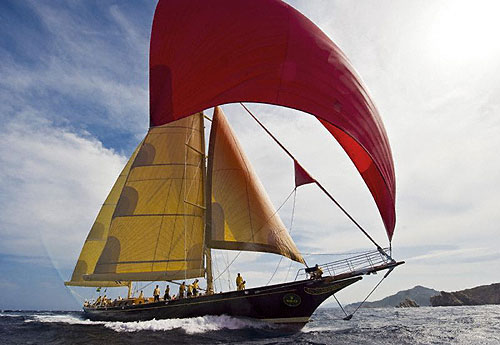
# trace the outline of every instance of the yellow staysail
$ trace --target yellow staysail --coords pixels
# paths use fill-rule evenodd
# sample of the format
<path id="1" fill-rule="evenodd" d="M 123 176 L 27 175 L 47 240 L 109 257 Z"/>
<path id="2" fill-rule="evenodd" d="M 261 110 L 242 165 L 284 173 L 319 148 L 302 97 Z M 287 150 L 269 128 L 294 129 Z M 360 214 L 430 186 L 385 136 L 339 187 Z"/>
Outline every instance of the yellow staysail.
<path id="1" fill-rule="evenodd" d="M 113 214 L 107 240 L 93 272 L 83 277 L 87 281 L 146 281 L 180 279 L 204 276 L 204 204 L 203 159 L 204 139 L 203 114 L 199 113 L 160 127 L 151 127 L 132 164 Z"/>
<path id="2" fill-rule="evenodd" d="M 65 285 L 84 286 L 119 286 L 126 285 L 126 282 L 104 281 L 87 281 L 83 280 L 83 276 L 93 273 L 97 261 L 103 250 L 107 240 L 113 214 L 131 168 L 133 162 L 142 143 L 141 142 L 132 155 L 120 174 L 112 188 L 100 210 L 92 227 L 87 237 L 77 262 L 70 281 L 64 283 Z"/>
<path id="3" fill-rule="evenodd" d="M 220 108 L 215 107 L 210 138 L 208 159 L 207 186 L 208 190 L 212 196 L 212 202 L 207 211 L 207 243 L 210 248 L 267 252 L 279 254 L 298 262 L 305 263 L 303 259 L 268 197 L 264 189 Z"/>

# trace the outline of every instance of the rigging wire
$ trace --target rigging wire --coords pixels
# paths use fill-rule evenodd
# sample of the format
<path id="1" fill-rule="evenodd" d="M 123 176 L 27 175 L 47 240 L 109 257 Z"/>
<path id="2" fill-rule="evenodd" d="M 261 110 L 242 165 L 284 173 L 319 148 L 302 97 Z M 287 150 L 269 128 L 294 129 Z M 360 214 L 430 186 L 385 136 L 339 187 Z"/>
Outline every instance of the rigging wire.
<path id="1" fill-rule="evenodd" d="M 266 284 L 267 287 L 271 282 L 275 275 L 282 261 L 283 257 L 284 256 L 280 256 L 280 259 L 274 271 L 269 280 Z"/>
<path id="2" fill-rule="evenodd" d="M 349 218 L 376 247 L 379 252 L 387 257 L 392 260 L 392 259 L 382 248 L 366 231 L 339 203 L 315 178 L 314 183 L 322 190 L 341 211 Z M 241 101 L 240 104 L 247 112 L 261 127 L 282 149 L 287 155 L 295 161 L 297 161 L 295 158 L 278 140 L 256 117 Z"/>
<path id="3" fill-rule="evenodd" d="M 134 294 L 140 290 L 143 290 L 155 283 L 157 281 L 152 281 L 147 284 L 139 288 L 138 286 L 135 290 L 134 288 Z"/>
<path id="4" fill-rule="evenodd" d="M 292 214 L 290 228 L 290 233 L 292 230 L 294 217 L 296 204 L 296 193 L 297 195 L 296 189 L 298 188 L 295 188 L 294 200 L 293 201 Z M 288 279 L 288 277 L 290 273 L 293 262 L 293 260 L 290 260 L 290 262 L 287 273 L 285 279 L 285 283 Z"/>
<path id="5" fill-rule="evenodd" d="M 239 251 L 237 254 L 232 260 L 221 273 L 220 272 L 216 279 L 215 280 L 219 279 L 229 268 L 239 256 L 242 252 L 243 251 Z"/>
<path id="6" fill-rule="evenodd" d="M 188 145 L 190 140 L 190 136 L 186 135 L 187 137 L 185 143 L 184 149 L 185 153 L 184 158 L 184 165 L 182 187 L 183 193 L 182 198 L 183 196 L 183 200 L 186 200 L 186 193 L 187 183 L 186 179 L 187 175 L 187 167 L 188 149 L 187 145 Z M 187 241 L 186 216 L 185 217 L 186 211 L 186 204 L 184 201 L 182 204 L 183 215 L 184 215 L 182 220 L 183 222 L 184 236 L 184 264 L 186 264 L 187 260 Z M 184 280 L 187 280 L 187 270 L 184 270 Z"/>
<path id="7" fill-rule="evenodd" d="M 357 255 L 366 253 L 366 250 L 362 250 L 364 251 L 347 252 L 339 253 L 302 253 L 302 255 L 309 256 L 346 256 Z"/>
<path id="8" fill-rule="evenodd" d="M 216 253 L 214 252 L 213 262 L 215 265 L 215 267 L 217 274 L 220 272 L 218 265 L 218 261 L 215 255 Z M 220 287 L 220 290 L 218 291 L 223 291 L 222 284 L 221 280 L 214 279 L 214 282 L 218 282 Z M 216 285 L 214 285 L 214 288 L 216 288 Z"/>
<path id="9" fill-rule="evenodd" d="M 393 271 L 394 267 L 391 267 L 382 278 L 375 286 L 365 298 L 357 307 L 353 312 L 345 317 L 344 320 L 350 320 L 353 316 L 361 307 L 372 294 L 380 285 L 387 277 L 392 271 Z"/>
<path id="10" fill-rule="evenodd" d="M 353 316 L 349 316 L 338 299 L 337 298 L 335 294 L 333 294 L 333 296 L 339 306 L 346 316 L 344 319 L 346 320 L 350 320 L 352 317 Z"/>
<path id="11" fill-rule="evenodd" d="M 228 286 L 228 290 L 232 290 L 231 278 L 231 274 L 229 268 L 229 264 L 227 267 L 227 276 Z M 225 257 L 225 263 L 228 264 L 229 262 L 229 255 L 227 251 L 225 253 L 224 251 Z"/>
<path id="12" fill-rule="evenodd" d="M 293 191 L 294 195 L 293 202 L 291 217 L 289 231 L 287 232 L 291 235 L 293 228 L 294 214 L 295 209 L 296 193 L 296 188 L 297 190 L 296 186 Z M 275 275 L 278 270 L 281 263 L 283 259 L 283 256 L 280 256 L 280 259 L 272 275 L 266 285 L 266 286 L 270 284 Z M 285 280 L 286 282 L 288 275 L 288 273 Z M 285 199 L 288 200 L 288 199 L 289 198 Z M 293 262 L 293 260 L 290 261 Z"/>
<path id="13" fill-rule="evenodd" d="M 295 187 L 291 192 L 286 198 L 276 211 L 269 217 L 268 221 L 274 217 L 280 210 L 292 195 L 294 193 L 295 189 Z M 224 274 L 239 256 L 242 252 L 243 251 L 239 251 L 238 253 L 232 260 L 228 265 L 215 279 L 217 279 Z"/>

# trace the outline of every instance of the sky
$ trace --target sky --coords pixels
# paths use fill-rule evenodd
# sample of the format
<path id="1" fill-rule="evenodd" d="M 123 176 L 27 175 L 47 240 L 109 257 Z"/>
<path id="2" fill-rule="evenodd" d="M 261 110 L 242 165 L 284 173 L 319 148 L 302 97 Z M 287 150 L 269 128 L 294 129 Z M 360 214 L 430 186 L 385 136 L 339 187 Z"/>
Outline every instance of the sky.
<path id="1" fill-rule="evenodd" d="M 0 2 L 0 285 L 0 309 L 80 309 L 81 297 L 97 296 L 94 289 L 67 289 L 62 283 L 69 279 L 80 250 L 98 210 L 133 149 L 145 135 L 148 125 L 148 65 L 149 35 L 156 1 L 4 1 Z M 363 80 L 382 117 L 394 156 L 397 192 L 397 221 L 393 242 L 393 257 L 407 263 L 395 270 L 370 299 L 374 300 L 419 284 L 439 290 L 452 291 L 500 281 L 499 194 L 500 159 L 496 150 L 500 147 L 500 53 L 498 38 L 500 24 L 495 17 L 500 8 L 498 1 L 339 0 L 291 1 L 286 1 L 310 18 L 343 50 Z M 387 244 L 387 238 L 373 199 L 348 157 L 320 124 L 311 116 L 283 108 L 252 104 L 248 106 L 314 176 L 324 185 L 379 243 Z M 293 198 L 284 204 L 279 213 L 309 264 L 322 263 L 338 259 L 336 254 L 370 249 L 370 244 L 359 232 L 313 185 L 298 189 L 292 222 Z M 276 207 L 280 206 L 293 188 L 293 166 L 289 159 L 238 105 L 227 105 L 223 108 Z M 275 254 L 242 253 L 229 270 L 232 276 L 223 275 L 216 286 L 226 292 L 236 272 L 242 272 L 249 287 L 267 284 L 280 260 Z M 379 279 L 369 277 L 338 294 L 341 301 L 347 303 L 362 300 Z M 293 278 L 299 266 L 283 259 L 272 282 Z M 216 251 L 218 271 L 238 253 Z"/>

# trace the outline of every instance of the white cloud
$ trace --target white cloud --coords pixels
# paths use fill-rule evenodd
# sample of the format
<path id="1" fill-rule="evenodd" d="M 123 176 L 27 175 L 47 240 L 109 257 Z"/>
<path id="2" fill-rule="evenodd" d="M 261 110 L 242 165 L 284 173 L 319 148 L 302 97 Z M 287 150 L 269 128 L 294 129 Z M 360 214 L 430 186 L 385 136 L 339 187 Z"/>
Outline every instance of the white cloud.
<path id="1" fill-rule="evenodd" d="M 4 254 L 27 256 L 44 256 L 48 252 L 52 259 L 62 267 L 72 266 L 102 202 L 125 162 L 125 158 L 111 150 L 104 148 L 96 139 L 53 126 L 33 110 L 11 121 L 0 132 L 1 195 L 0 224 L 1 237 L 0 252 Z"/>
<path id="2" fill-rule="evenodd" d="M 486 258 L 486 260 L 493 258 L 498 259 L 500 256 L 499 252 L 490 248 L 465 248 L 467 249 L 459 248 L 461 249 L 437 250 L 438 251 L 432 250 L 425 254 L 412 257 L 408 257 L 407 260 L 414 261 L 429 261 L 429 263 L 433 264 L 439 261 L 440 262 L 446 261 L 445 259 L 450 257 L 456 262 L 466 262 L 470 260 L 474 261 L 478 258 Z"/>
<path id="3" fill-rule="evenodd" d="M 147 93 L 148 40 L 149 30 L 144 28 L 140 31 L 135 28 L 132 22 L 125 17 L 116 6 L 99 9 L 104 13 L 109 12 L 109 22 L 95 22 L 94 13 L 85 7 L 70 8 L 32 1 L 31 5 L 46 32 L 43 43 L 44 49 L 38 49 L 38 45 L 28 46 L 27 55 L 37 56 L 36 63 L 27 63 L 12 56 L 8 50 L 3 51 L 2 57 L 4 61 L 0 66 L 2 77 L 0 84 L 9 96 L 8 103 L 22 104 L 32 104 L 35 109 L 45 109 L 43 116 L 58 122 L 64 121 L 79 128 L 85 125 L 104 126 L 140 136 L 147 126 L 148 92 Z M 17 40 L 16 30 L 8 33 Z M 74 124 L 75 119 L 80 123 Z"/>

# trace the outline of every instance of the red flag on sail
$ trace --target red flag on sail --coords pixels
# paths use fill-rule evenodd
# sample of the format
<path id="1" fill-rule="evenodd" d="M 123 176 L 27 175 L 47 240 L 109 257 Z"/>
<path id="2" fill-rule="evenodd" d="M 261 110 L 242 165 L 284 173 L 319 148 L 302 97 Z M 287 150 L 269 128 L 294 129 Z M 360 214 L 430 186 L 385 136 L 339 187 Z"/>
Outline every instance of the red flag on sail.
<path id="1" fill-rule="evenodd" d="M 295 179 L 295 183 L 296 187 L 298 187 L 305 184 L 314 183 L 315 181 L 303 167 L 295 160 L 294 161 Z"/>

